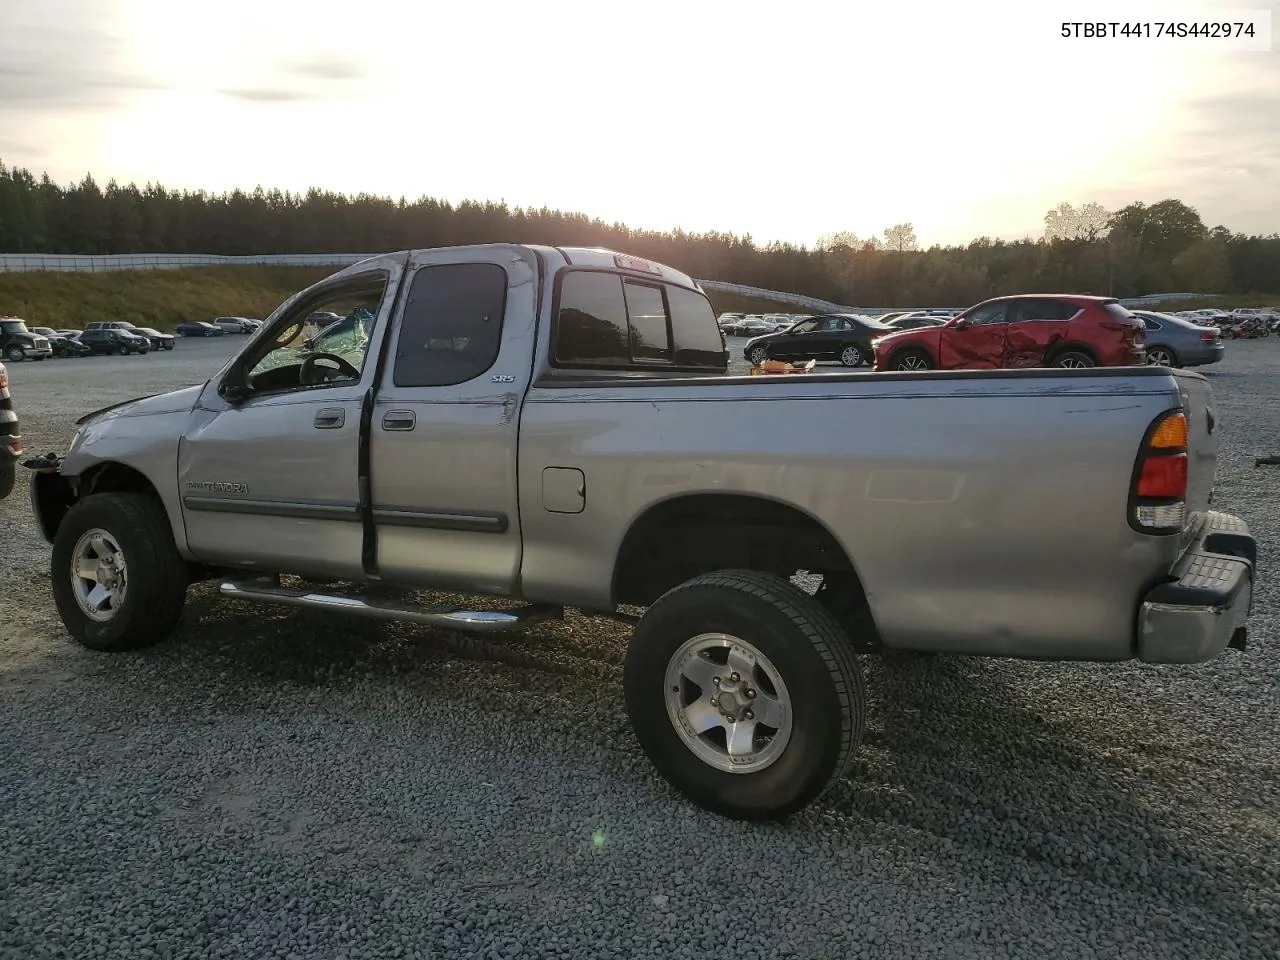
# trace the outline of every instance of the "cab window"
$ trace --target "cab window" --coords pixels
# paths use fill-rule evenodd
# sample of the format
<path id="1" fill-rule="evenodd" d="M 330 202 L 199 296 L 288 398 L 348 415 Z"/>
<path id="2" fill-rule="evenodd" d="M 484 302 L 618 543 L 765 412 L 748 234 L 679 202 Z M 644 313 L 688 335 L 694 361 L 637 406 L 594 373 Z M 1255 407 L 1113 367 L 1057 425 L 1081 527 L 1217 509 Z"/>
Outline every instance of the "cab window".
<path id="1" fill-rule="evenodd" d="M 248 388 L 255 393 L 302 389 L 359 381 L 371 352 L 373 328 L 386 292 L 387 277 L 380 273 L 334 285 L 299 305 L 277 321 L 245 363 Z M 310 318 L 318 312 L 339 318 L 318 329 Z"/>

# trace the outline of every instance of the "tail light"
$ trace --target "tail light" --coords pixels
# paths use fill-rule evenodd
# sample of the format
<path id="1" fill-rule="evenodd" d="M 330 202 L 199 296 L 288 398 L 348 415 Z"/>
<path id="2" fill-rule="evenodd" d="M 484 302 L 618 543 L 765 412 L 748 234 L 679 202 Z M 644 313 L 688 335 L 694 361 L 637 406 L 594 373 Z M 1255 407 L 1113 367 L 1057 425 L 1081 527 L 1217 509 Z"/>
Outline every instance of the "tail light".
<path id="1" fill-rule="evenodd" d="M 1188 423 L 1183 411 L 1179 409 L 1164 413 L 1151 424 L 1144 437 L 1135 466 L 1130 495 L 1130 525 L 1138 531 L 1151 534 L 1167 534 L 1180 532 L 1185 525 L 1188 478 Z"/>
<path id="2" fill-rule="evenodd" d="M 1219 332 L 1216 330 L 1202 332 L 1199 339 L 1203 342 L 1211 343 L 1217 341 L 1219 338 Z"/>

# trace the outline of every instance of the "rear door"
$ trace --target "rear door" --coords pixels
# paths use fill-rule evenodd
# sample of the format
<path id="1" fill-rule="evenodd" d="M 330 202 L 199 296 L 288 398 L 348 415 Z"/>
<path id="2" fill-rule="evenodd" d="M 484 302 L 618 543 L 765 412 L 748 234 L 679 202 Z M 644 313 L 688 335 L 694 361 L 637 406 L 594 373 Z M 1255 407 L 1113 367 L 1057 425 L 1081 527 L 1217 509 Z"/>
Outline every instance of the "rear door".
<path id="1" fill-rule="evenodd" d="M 1044 366 L 1050 350 L 1067 336 L 1069 322 L 1082 310 L 1078 305 L 1052 298 L 1028 297 L 1011 301 L 1006 324 L 1006 367 L 1023 368 Z"/>
<path id="2" fill-rule="evenodd" d="M 963 325 L 944 328 L 940 331 L 939 363 L 940 369 L 996 369 L 1004 366 L 1004 357 L 1007 315 L 1011 301 L 996 301 L 976 307 L 965 316 Z"/>
<path id="3" fill-rule="evenodd" d="M 406 298 L 391 334 L 393 345 L 381 374 L 370 425 L 371 495 L 378 573 L 388 579 L 504 595 L 516 590 L 522 552 L 516 465 L 520 404 L 531 373 L 540 270 L 534 253 L 517 247 L 498 247 L 428 251 L 415 255 L 406 274 Z"/>

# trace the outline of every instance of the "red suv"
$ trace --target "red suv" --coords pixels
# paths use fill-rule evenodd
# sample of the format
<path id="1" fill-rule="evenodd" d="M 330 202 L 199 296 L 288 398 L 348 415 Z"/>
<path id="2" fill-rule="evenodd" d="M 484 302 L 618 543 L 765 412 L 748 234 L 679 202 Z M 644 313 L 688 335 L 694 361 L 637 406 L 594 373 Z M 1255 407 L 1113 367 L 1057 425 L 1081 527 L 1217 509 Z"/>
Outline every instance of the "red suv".
<path id="1" fill-rule="evenodd" d="M 941 326 L 909 330 L 880 337 L 873 341 L 874 370 L 984 369 L 1050 367 L 1132 366 L 1145 364 L 1145 324 L 1114 299 L 1089 295 L 1013 295 L 988 300 L 972 307 Z"/>

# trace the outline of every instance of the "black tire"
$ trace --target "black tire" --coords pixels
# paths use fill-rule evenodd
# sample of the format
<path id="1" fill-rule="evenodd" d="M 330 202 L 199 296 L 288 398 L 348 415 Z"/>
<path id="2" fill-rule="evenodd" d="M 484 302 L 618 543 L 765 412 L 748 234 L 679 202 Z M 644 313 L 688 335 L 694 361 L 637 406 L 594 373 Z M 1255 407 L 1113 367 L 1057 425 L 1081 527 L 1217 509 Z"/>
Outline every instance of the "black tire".
<path id="1" fill-rule="evenodd" d="M 1171 348 L 1161 346 L 1150 349 L 1146 351 L 1147 361 L 1148 365 L 1163 366 L 1177 368 L 1182 367 L 1176 354 Z"/>
<path id="2" fill-rule="evenodd" d="M 859 345 L 850 343 L 842 346 L 839 357 L 841 364 L 847 367 L 856 367 L 862 365 L 866 360 L 865 353 Z"/>
<path id="3" fill-rule="evenodd" d="M 758 367 L 763 364 L 764 360 L 768 359 L 769 354 L 767 348 L 763 346 L 752 347 L 749 353 L 748 359 L 753 365 Z"/>
<path id="4" fill-rule="evenodd" d="M 25 352 L 24 348 L 17 344 L 12 344 L 5 348 L 3 354 L 4 358 L 7 362 L 14 363 L 22 362 L 25 358 Z"/>
<path id="5" fill-rule="evenodd" d="M 132 352 L 129 346 L 123 344 L 118 347 L 118 351 L 119 355 L 123 356 L 127 356 Z"/>
<path id="6" fill-rule="evenodd" d="M 12 491 L 15 485 L 17 465 L 16 460 L 7 450 L 0 450 L 0 500 L 6 498 Z"/>
<path id="7" fill-rule="evenodd" d="M 898 371 L 915 371 L 932 370 L 936 366 L 932 358 L 926 351 L 919 349 L 906 349 L 893 356 L 889 365 L 890 369 Z"/>
<path id="8" fill-rule="evenodd" d="M 624 693 L 633 730 L 650 762 L 673 787 L 699 806 L 731 818 L 743 820 L 782 820 L 818 799 L 848 768 L 861 740 L 866 708 L 865 688 L 852 645 L 831 613 L 797 586 L 775 576 L 748 570 L 726 570 L 699 576 L 668 591 L 648 608 L 632 635 L 624 663 Z M 709 633 L 726 634 L 749 644 L 770 661 L 789 692 L 790 738 L 774 760 L 754 773 L 719 770 L 693 752 L 667 712 L 668 665 L 687 640 Z M 734 710 L 758 701 L 744 700 Z"/>
<path id="9" fill-rule="evenodd" d="M 1089 368 L 1097 366 L 1096 360 L 1085 351 L 1076 349 L 1069 349 L 1056 354 L 1050 362 L 1050 367 L 1061 368 Z"/>
<path id="10" fill-rule="evenodd" d="M 110 493 L 92 494 L 74 505 L 59 525 L 52 544 L 51 573 L 53 596 L 60 618 L 74 639 L 89 649 L 112 652 L 138 649 L 156 644 L 172 634 L 181 616 L 187 591 L 187 567 L 177 551 L 168 517 L 158 501 L 140 493 Z M 72 582 L 73 554 L 78 540 L 93 528 L 107 532 L 117 543 L 125 559 L 126 587 L 120 606 L 107 620 L 94 620 L 82 610 Z"/>

